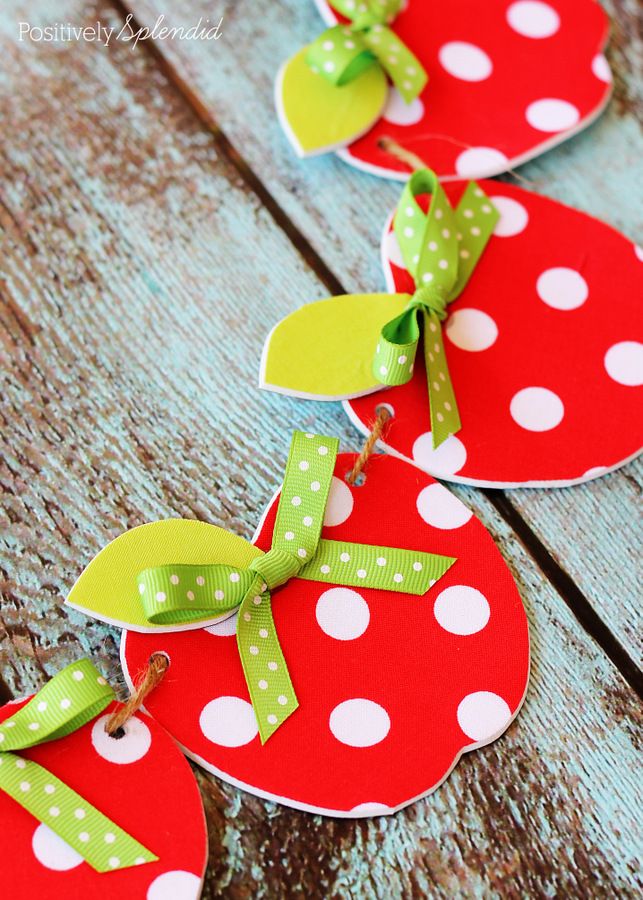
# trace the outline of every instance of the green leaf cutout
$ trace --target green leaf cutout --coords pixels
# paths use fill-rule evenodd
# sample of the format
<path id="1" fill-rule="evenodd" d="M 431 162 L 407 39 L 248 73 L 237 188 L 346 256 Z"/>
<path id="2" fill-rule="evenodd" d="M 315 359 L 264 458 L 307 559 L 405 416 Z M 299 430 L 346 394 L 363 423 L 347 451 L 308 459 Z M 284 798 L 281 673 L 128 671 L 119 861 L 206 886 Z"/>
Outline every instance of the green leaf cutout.
<path id="1" fill-rule="evenodd" d="M 216 526 L 195 520 L 167 519 L 139 526 L 119 536 L 98 553 L 84 570 L 69 593 L 66 601 L 68 605 L 102 621 L 139 632 L 157 632 L 199 628 L 228 617 L 229 613 L 185 625 L 167 627 L 150 625 L 143 612 L 137 582 L 137 574 L 145 569 L 172 564 L 195 565 L 221 563 L 244 568 L 263 552 L 243 539 Z"/>
<path id="2" fill-rule="evenodd" d="M 298 156 L 303 157 L 324 153 L 348 144 L 367 132 L 380 117 L 388 96 L 388 86 L 386 76 L 379 65 L 371 66 L 355 80 L 340 87 L 333 85 L 319 74 L 314 72 L 306 61 L 308 48 L 304 48 L 284 64 L 277 79 L 276 88 L 276 102 L 278 114 L 283 127 Z"/>
<path id="3" fill-rule="evenodd" d="M 375 377 L 372 370 L 373 358 L 381 330 L 384 324 L 403 311 L 410 298 L 408 294 L 355 294 L 335 297 L 305 305 L 281 321 L 267 338 L 263 352 L 260 386 L 275 391 L 300 397 L 325 400 L 338 400 L 352 398 L 382 389 L 382 385 Z"/>

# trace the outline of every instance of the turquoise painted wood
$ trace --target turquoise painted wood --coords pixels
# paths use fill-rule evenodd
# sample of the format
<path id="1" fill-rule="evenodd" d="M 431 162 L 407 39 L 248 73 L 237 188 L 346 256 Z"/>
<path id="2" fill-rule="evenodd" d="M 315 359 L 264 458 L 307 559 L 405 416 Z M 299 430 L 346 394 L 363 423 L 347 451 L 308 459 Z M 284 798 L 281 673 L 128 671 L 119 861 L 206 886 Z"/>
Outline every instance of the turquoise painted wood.
<path id="1" fill-rule="evenodd" d="M 0 10 L 2 142 L 0 148 L 0 343 L 4 360 L 1 391 L 2 569 L 0 617 L 0 690 L 6 698 L 32 690 L 69 660 L 87 652 L 118 685 L 117 631 L 62 608 L 62 598 L 85 563 L 105 542 L 131 526 L 170 514 L 202 518 L 249 536 L 279 480 L 292 426 L 338 433 L 345 449 L 357 449 L 357 436 L 335 405 L 298 403 L 255 390 L 256 363 L 266 328 L 299 302 L 326 294 L 324 266 L 352 290 L 381 284 L 376 246 L 382 222 L 399 189 L 330 160 L 296 164 L 276 127 L 270 103 L 271 80 L 278 61 L 319 27 L 315 12 L 300 0 L 271 4 L 260 22 L 247 0 L 225 5 L 227 36 L 204 56 L 181 57 L 186 47 L 161 45 L 168 69 L 145 47 L 17 45 L 15 23 L 22 19 L 93 21 L 96 13 L 77 0 L 17 0 Z M 521 491 L 508 498 L 536 537 L 523 543 L 494 498 L 474 489 L 456 489 L 492 532 L 518 581 L 530 621 L 533 657 L 531 688 L 523 712 L 499 742 L 462 760 L 442 789 L 391 819 L 339 823 L 273 806 L 199 772 L 211 843 L 205 897 L 494 897 L 499 896 L 632 897 L 640 895 L 640 788 L 636 773 L 640 706 L 630 684 L 604 650 L 613 641 L 636 657 L 634 578 L 630 573 L 636 542 L 620 526 L 635 498 L 634 465 L 600 482 L 563 492 Z M 635 158 L 632 87 L 627 87 L 631 4 L 619 7 L 618 98 L 607 117 L 587 134 L 528 168 L 541 187 L 633 231 L 640 214 L 613 201 L 631 196 L 626 160 Z M 590 601 L 600 621 L 595 640 L 578 619 L 577 599 L 551 574 L 539 540 Z M 180 1 L 171 10 L 187 20 L 213 14 L 209 4 Z M 123 9 L 106 6 L 100 10 L 105 22 L 122 23 Z M 155 17 L 156 8 L 147 0 L 132 5 L 139 17 Z M 346 219 L 356 237 L 344 246 L 336 236 Z M 613 157 L 614 163 L 598 183 L 595 168 Z"/>

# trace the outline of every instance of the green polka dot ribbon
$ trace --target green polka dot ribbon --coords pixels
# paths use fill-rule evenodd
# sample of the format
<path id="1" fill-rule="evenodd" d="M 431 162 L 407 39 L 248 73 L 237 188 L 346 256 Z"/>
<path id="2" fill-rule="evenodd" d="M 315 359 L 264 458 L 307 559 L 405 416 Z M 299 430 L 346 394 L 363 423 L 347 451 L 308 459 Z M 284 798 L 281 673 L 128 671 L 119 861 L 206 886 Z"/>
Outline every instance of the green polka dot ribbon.
<path id="1" fill-rule="evenodd" d="M 0 788 L 67 843 L 96 871 L 103 873 L 155 861 L 159 859 L 70 787 L 43 767 L 19 754 L 23 750 L 65 737 L 92 720 L 115 699 L 114 692 L 89 660 L 82 660 L 66 667 L 53 678 L 19 710 L 0 724 Z"/>
<path id="2" fill-rule="evenodd" d="M 263 744 L 299 706 L 280 645 L 271 610 L 271 592 L 293 577 L 335 585 L 374 588 L 421 596 L 456 562 L 453 558 L 412 550 L 320 539 L 338 448 L 337 439 L 306 433 L 294 432 L 279 502 L 270 551 L 252 561 L 246 570 L 224 565 L 170 565 L 143 570 L 137 579 L 144 611 L 149 622 L 165 626 L 200 620 L 239 607 L 237 630 L 238 649 Z"/>
<path id="3" fill-rule="evenodd" d="M 350 24 L 331 27 L 309 46 L 305 60 L 313 70 L 336 86 L 340 87 L 356 79 L 371 65 L 381 65 L 406 102 L 410 103 L 422 92 L 428 80 L 427 74 L 419 60 L 387 25 L 393 20 L 402 7 L 402 0 L 334 0 L 333 6 L 349 20 Z"/>
<path id="4" fill-rule="evenodd" d="M 480 187 L 473 182 L 469 183 L 456 210 L 452 208 L 435 174 L 429 170 L 419 170 L 412 175 L 404 189 L 395 216 L 394 229 L 406 267 L 415 280 L 416 290 L 403 313 L 386 324 L 381 331 L 373 362 L 373 373 L 382 384 L 393 386 L 404 384 L 411 379 L 422 326 L 433 444 L 434 449 L 462 427 L 444 349 L 442 327 L 448 304 L 462 292 L 481 256 L 499 218 L 498 212 Z M 427 213 L 418 205 L 417 196 L 431 194 L 431 202 Z"/>

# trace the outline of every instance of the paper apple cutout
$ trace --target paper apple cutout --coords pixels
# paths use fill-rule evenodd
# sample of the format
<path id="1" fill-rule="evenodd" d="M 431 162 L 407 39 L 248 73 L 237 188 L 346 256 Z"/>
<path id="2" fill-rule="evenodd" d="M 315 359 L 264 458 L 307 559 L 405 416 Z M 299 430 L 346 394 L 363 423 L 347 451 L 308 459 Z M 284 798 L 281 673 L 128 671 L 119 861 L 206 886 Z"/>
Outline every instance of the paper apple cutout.
<path id="1" fill-rule="evenodd" d="M 115 704 L 110 705 L 105 712 L 70 735 L 21 752 L 19 756 L 35 760 L 132 835 L 145 842 L 159 858 L 158 862 L 98 874 L 64 841 L 6 794 L 0 790 L 0 819 L 4 826 L 0 853 L 3 875 L 3 895 L 14 900 L 102 897 L 106 900 L 165 900 L 198 900 L 207 858 L 207 838 L 200 796 L 192 771 L 176 745 L 163 728 L 143 712 L 136 715 L 124 727 L 123 737 L 111 738 L 103 728 Z M 27 702 L 28 698 L 0 707 L 0 721 L 4 721 Z"/>
<path id="2" fill-rule="evenodd" d="M 368 434 L 376 405 L 386 402 L 395 416 L 385 442 L 386 449 L 440 478 L 482 486 L 564 486 L 589 480 L 620 466 L 638 454 L 643 443 L 640 410 L 643 375 L 643 325 L 639 309 L 643 280 L 643 252 L 608 225 L 559 203 L 508 184 L 485 181 L 479 182 L 502 216 L 466 290 L 448 308 L 445 348 L 462 421 L 462 430 L 434 451 L 431 444 L 425 370 L 419 358 L 411 383 L 345 402 L 345 410 L 359 429 Z M 406 272 L 389 221 L 384 232 L 381 254 L 390 291 L 413 291 L 412 281 Z M 447 195 L 454 206 L 464 187 L 447 184 Z"/>
<path id="3" fill-rule="evenodd" d="M 221 778 L 250 792 L 303 810 L 347 817 L 389 814 L 437 788 L 463 754 L 500 736 L 517 713 L 526 690 L 529 666 L 529 643 L 526 616 L 513 579 L 490 535 L 457 498 L 427 475 L 391 456 L 372 457 L 363 486 L 349 487 L 344 478 L 355 462 L 355 454 L 338 455 L 322 538 L 400 546 L 458 557 L 456 562 L 424 597 L 409 597 L 385 591 L 345 588 L 294 578 L 272 594 L 273 614 L 300 707 L 262 747 L 235 643 L 235 617 L 203 630 L 170 634 L 124 633 L 120 652 L 125 674 L 136 672 L 153 651 L 164 651 L 171 660 L 168 675 L 147 702 L 148 711 L 168 728 L 191 758 Z M 274 498 L 254 540 L 263 551 L 270 548 L 277 504 Z"/>
<path id="4" fill-rule="evenodd" d="M 367 134 L 339 151 L 339 155 L 352 165 L 381 176 L 406 180 L 407 169 L 377 145 L 382 137 L 390 137 L 428 163 L 443 180 L 486 177 L 509 170 L 560 143 L 590 124 L 606 106 L 611 92 L 611 74 L 603 52 L 608 36 L 608 21 L 597 0 L 492 0 L 484 4 L 483 14 L 478 0 L 458 0 L 438 5 L 420 0 L 410 0 L 391 26 L 403 41 L 411 45 L 430 78 L 420 98 L 407 105 L 393 88 L 381 118 Z M 314 0 L 327 25 L 339 21 L 327 0 Z"/>

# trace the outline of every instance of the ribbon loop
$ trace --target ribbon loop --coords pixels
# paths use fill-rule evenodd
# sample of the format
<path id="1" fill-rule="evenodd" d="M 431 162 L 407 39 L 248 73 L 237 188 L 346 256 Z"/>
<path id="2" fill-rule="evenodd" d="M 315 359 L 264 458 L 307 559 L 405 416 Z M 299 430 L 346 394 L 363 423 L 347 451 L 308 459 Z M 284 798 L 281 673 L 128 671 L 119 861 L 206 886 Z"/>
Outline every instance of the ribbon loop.
<path id="1" fill-rule="evenodd" d="M 376 56 L 359 33 L 346 26 L 336 25 L 324 31 L 309 47 L 306 59 L 312 69 L 334 85 L 340 87 L 356 79 L 376 61 Z"/>
<path id="2" fill-rule="evenodd" d="M 219 564 L 199 566 L 183 564 L 157 567 L 144 570 L 137 575 L 137 582 L 143 608 L 148 621 L 158 625 L 167 626 L 178 625 L 223 614 L 237 607 L 248 589 L 252 579 L 251 574 L 238 568 Z"/>
<path id="3" fill-rule="evenodd" d="M 306 59 L 309 66 L 333 85 L 340 87 L 356 79 L 371 65 L 378 64 L 384 69 L 406 102 L 410 103 L 423 91 L 428 79 L 426 72 L 418 59 L 392 30 L 387 26 L 401 10 L 402 0 L 371 0 L 357 4 L 348 0 L 335 3 L 337 10 L 349 19 L 350 24 L 332 26 L 325 31 L 309 46 Z"/>
<path id="4" fill-rule="evenodd" d="M 74 849 L 97 871 L 105 872 L 153 861 L 158 858 L 61 780 L 41 766 L 17 753 L 43 743 L 65 737 L 89 722 L 115 699 L 113 691 L 89 660 L 82 660 L 63 669 L 19 710 L 0 724 L 0 788 Z"/>
<path id="5" fill-rule="evenodd" d="M 457 208 L 453 210 L 434 172 L 425 169 L 414 172 L 405 186 L 396 211 L 394 229 L 406 267 L 415 281 L 416 289 L 404 312 L 383 327 L 373 360 L 373 372 L 382 384 L 389 386 L 407 383 L 412 376 L 414 359 L 420 337 L 418 315 L 422 313 L 424 353 L 430 408 L 432 440 L 434 449 L 462 426 L 444 349 L 442 323 L 447 318 L 447 305 L 459 296 L 478 262 L 499 218 L 499 214 L 481 188 L 474 182 L 469 183 Z M 429 194 L 430 202 L 426 214 L 417 197 Z"/>

